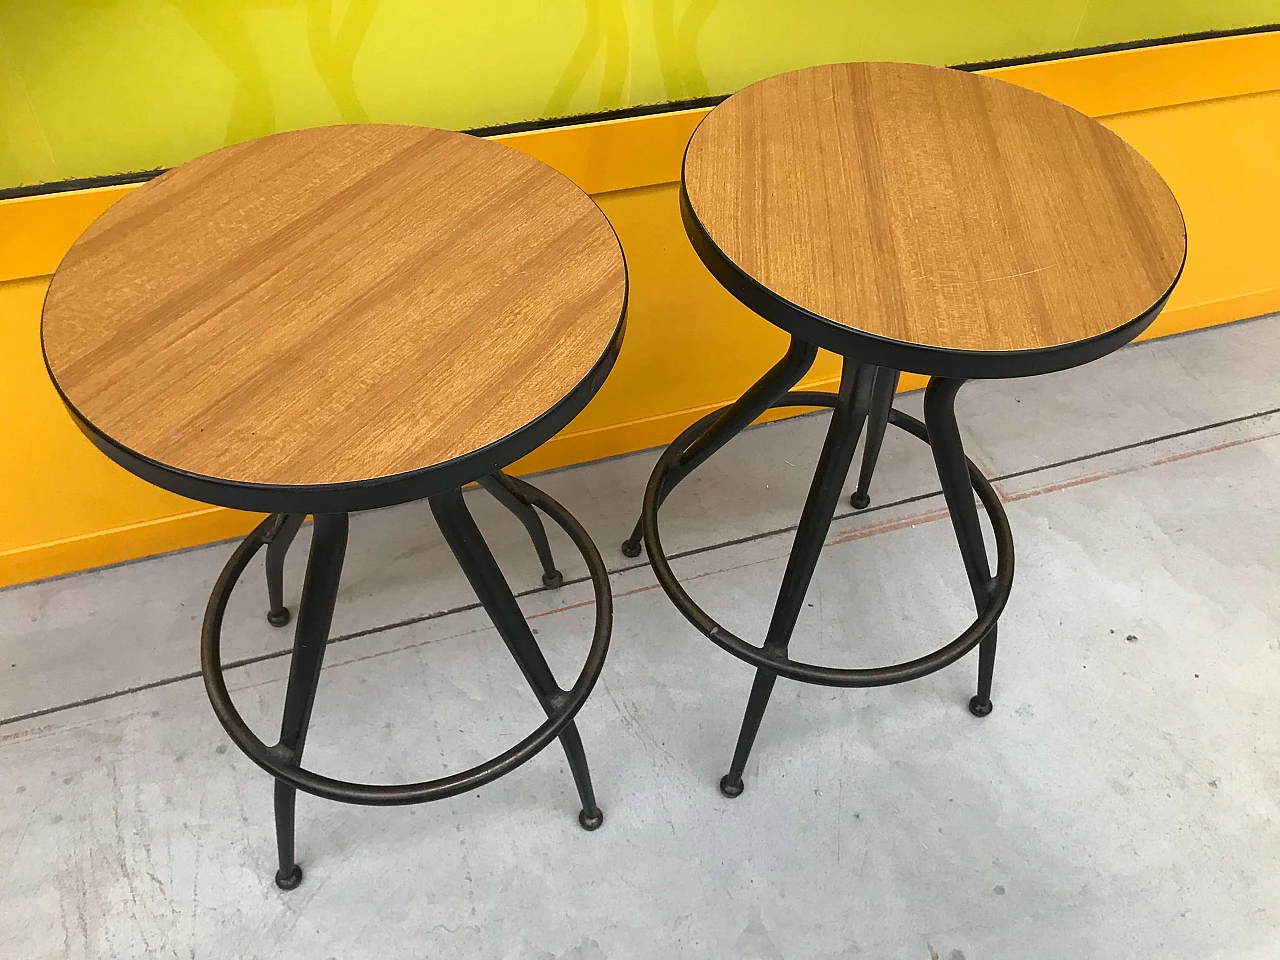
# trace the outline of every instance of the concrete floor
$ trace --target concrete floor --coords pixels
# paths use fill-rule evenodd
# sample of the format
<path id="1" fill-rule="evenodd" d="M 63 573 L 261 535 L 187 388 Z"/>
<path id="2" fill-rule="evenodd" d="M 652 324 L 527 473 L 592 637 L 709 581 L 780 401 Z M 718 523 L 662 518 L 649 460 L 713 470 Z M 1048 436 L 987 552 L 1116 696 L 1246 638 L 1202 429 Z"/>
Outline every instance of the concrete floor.
<path id="1" fill-rule="evenodd" d="M 1274 958 L 1280 955 L 1280 424 L 1280 382 L 1267 359 L 1280 354 L 1280 315 L 1128 348 L 1085 369 L 1033 380 L 969 385 L 958 404 L 971 456 L 999 484 L 1017 540 L 1017 582 L 1002 626 L 992 715 L 981 722 L 967 714 L 975 657 L 913 684 L 862 692 L 779 684 L 737 801 L 715 789 L 731 752 L 752 671 L 696 634 L 671 607 L 644 563 L 619 554 L 655 451 L 560 471 L 538 480 L 591 530 L 615 573 L 616 623 L 609 663 L 579 722 L 607 822 L 593 835 L 578 829 L 573 785 L 558 747 L 476 794 L 419 808 L 366 809 L 301 798 L 298 847 L 307 878 L 292 894 L 274 888 L 270 781 L 233 748 L 213 717 L 197 675 L 199 617 L 229 544 L 0 591 L 0 958 L 482 957 L 521 960 L 682 957 L 789 958 Z M 419 504 L 357 516 L 308 753 L 309 766 L 347 778 L 419 779 L 466 767 L 504 748 L 539 722 L 539 711 Z M 830 664 L 865 665 L 908 659 L 949 639 L 972 618 L 967 586 L 924 446 L 899 432 L 888 437 L 869 512 L 837 515 L 795 639 L 796 656 Z M 748 638 L 761 636 L 826 423 L 816 415 L 744 433 L 677 492 L 663 512 L 665 544 L 698 601 Z M 545 593 L 523 531 L 481 493 L 469 499 L 562 678 L 574 674 L 594 617 L 581 563 L 556 539 L 569 584 Z M 229 682 L 246 718 L 270 739 L 282 698 L 288 636 L 267 626 L 259 560 L 234 598 L 224 633 Z M 289 595 L 297 601 L 305 530 L 290 566 Z"/>

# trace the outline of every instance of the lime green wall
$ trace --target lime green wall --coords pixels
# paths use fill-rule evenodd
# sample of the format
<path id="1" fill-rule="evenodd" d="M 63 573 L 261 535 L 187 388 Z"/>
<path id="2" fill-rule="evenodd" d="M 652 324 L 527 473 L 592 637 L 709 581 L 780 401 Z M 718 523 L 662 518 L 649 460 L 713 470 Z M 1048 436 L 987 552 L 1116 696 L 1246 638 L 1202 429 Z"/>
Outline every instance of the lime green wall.
<path id="1" fill-rule="evenodd" d="M 1280 0 L 539 0 L 337 0 L 0 0 L 0 187 L 170 166 L 224 144 L 274 131 L 345 121 L 407 122 L 465 128 L 730 92 L 755 79 L 798 66 L 835 60 L 881 58 L 951 64 L 1280 21 Z"/>

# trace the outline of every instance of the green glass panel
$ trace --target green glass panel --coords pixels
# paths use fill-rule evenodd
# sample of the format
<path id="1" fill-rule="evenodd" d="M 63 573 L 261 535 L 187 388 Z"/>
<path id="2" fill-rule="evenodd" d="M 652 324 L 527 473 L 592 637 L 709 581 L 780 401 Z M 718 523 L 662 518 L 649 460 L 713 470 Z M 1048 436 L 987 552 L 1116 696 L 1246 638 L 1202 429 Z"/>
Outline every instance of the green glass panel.
<path id="1" fill-rule="evenodd" d="M 1280 0 L 765 0 L 478 0 L 451 3 L 393 0 L 0 0 L 0 188 L 170 166 L 219 146 L 276 131 L 341 122 L 405 122 L 463 129 L 728 93 L 769 74 L 816 63 L 858 59 L 896 59 L 935 63 L 971 62 L 1280 21 Z"/>

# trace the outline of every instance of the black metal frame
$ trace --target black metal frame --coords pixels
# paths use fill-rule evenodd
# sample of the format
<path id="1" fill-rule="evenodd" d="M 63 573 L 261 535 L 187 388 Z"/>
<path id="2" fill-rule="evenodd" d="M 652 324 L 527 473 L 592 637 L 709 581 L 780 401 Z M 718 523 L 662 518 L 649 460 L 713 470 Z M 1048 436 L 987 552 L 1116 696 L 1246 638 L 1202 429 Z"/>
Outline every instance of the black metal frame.
<path id="1" fill-rule="evenodd" d="M 900 371 L 885 368 L 877 368 L 871 398 L 863 460 L 857 487 L 851 498 L 851 505 L 858 510 L 866 509 L 870 503 L 870 486 L 892 411 L 892 402 L 900 380 Z"/>
<path id="2" fill-rule="evenodd" d="M 305 514 L 276 514 L 271 519 L 271 524 L 265 536 L 267 547 L 265 563 L 269 602 L 267 620 L 273 626 L 282 627 L 290 623 L 291 613 L 284 600 L 284 566 L 289 548 L 305 520 Z"/>
<path id="3" fill-rule="evenodd" d="M 543 570 L 542 579 L 544 587 L 553 588 L 561 586 L 565 577 L 556 567 L 545 530 L 537 512 L 532 505 L 522 494 L 519 485 L 500 470 L 480 478 L 478 483 L 514 515 L 524 526 L 532 542 Z"/>
<path id="4" fill-rule="evenodd" d="M 723 794 L 734 798 L 743 791 L 742 775 L 777 677 L 803 682 L 838 687 L 874 687 L 906 682 L 940 670 L 979 646 L 978 690 L 968 706 L 975 717 L 989 714 L 998 620 L 1010 595 L 1014 568 L 1012 534 L 998 494 L 974 464 L 965 457 L 954 411 L 954 400 L 964 380 L 934 377 L 925 391 L 925 423 L 891 408 L 897 372 L 845 358 L 839 394 L 789 390 L 806 372 L 815 352 L 813 346 L 794 336 L 788 354 L 734 404 L 705 416 L 688 428 L 664 451 L 648 480 L 639 524 L 656 578 L 676 607 L 693 626 L 723 649 L 757 668 L 730 769 L 720 782 Z M 885 427 L 889 422 L 930 445 L 978 612 L 972 624 L 951 642 L 913 661 L 872 668 L 838 668 L 797 661 L 788 656 L 789 643 L 861 433 L 870 416 L 872 425 L 858 490 L 866 494 Z M 679 482 L 768 408 L 827 405 L 834 410 L 763 646 L 752 645 L 719 624 L 690 597 L 673 572 L 663 550 L 656 517 L 663 502 Z M 993 529 L 997 553 L 996 572 L 991 574 L 973 495 L 983 504 Z M 630 540 L 623 545 L 624 553 L 634 546 Z"/>
<path id="5" fill-rule="evenodd" d="M 526 529 L 543 569 L 542 581 L 545 588 L 555 588 L 561 586 L 564 580 L 562 572 L 557 569 L 545 529 L 537 511 L 525 497 L 518 483 L 500 470 L 476 481 L 514 515 Z M 266 534 L 266 578 L 269 598 L 268 623 L 281 628 L 289 623 L 291 614 L 284 600 L 284 565 L 288 550 L 305 520 L 304 514 L 277 514 L 272 517 L 271 525 Z"/>
<path id="6" fill-rule="evenodd" d="M 295 802 L 297 789 L 334 801 L 368 805 L 398 805 L 434 801 L 469 791 L 511 772 L 559 737 L 566 753 L 582 804 L 578 822 L 589 831 L 601 826 L 604 816 L 596 801 L 581 740 L 573 721 L 599 677 L 607 651 L 612 627 L 612 602 L 607 568 L 585 529 L 553 498 L 522 480 L 505 478 L 514 497 L 546 514 L 566 532 L 586 561 L 594 590 L 596 621 L 591 646 L 577 680 L 567 690 L 558 686 L 508 585 L 465 504 L 460 487 L 433 495 L 429 505 L 449 546 L 547 714 L 547 720 L 516 745 L 488 761 L 457 774 L 409 784 L 361 784 L 330 778 L 300 766 L 347 546 L 348 514 L 316 514 L 307 572 L 299 610 L 280 736 L 276 744 L 268 747 L 239 715 L 225 684 L 220 650 L 222 622 L 232 590 L 258 549 L 282 542 L 277 537 L 293 525 L 279 517 L 267 517 L 235 550 L 214 587 L 204 619 L 201 647 L 202 674 L 215 714 L 233 741 L 252 761 L 276 778 L 275 805 L 279 867 L 275 882 L 284 889 L 296 888 L 303 875 L 294 855 Z"/>

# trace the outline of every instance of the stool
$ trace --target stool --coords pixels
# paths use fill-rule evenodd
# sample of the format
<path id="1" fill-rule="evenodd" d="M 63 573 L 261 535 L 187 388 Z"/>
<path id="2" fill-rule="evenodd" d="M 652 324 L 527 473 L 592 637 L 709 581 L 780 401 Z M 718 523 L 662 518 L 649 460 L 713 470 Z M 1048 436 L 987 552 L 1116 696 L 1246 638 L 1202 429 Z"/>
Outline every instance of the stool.
<path id="1" fill-rule="evenodd" d="M 303 876 L 293 853 L 296 790 L 343 802 L 393 806 L 441 799 L 475 789 L 518 767 L 558 737 L 581 798 L 580 824 L 591 831 L 603 823 L 575 720 L 602 668 L 611 633 L 612 603 L 605 565 L 585 529 L 550 496 L 500 470 L 549 439 L 583 409 L 613 367 L 623 335 L 628 280 L 620 244 L 600 209 L 564 176 L 514 149 L 462 134 L 411 126 L 356 125 L 284 133 L 218 150 L 160 176 L 113 205 L 72 247 L 51 282 L 41 326 L 48 373 L 80 429 L 111 459 L 146 481 L 206 503 L 271 514 L 237 547 L 213 588 L 202 629 L 201 668 L 214 712 L 238 748 L 276 779 L 277 885 L 291 890 Z M 514 747 L 465 772 L 409 784 L 356 784 L 311 772 L 301 762 L 345 557 L 349 513 L 424 499 L 463 571 L 547 715 L 546 721 Z M 536 508 L 562 528 L 584 557 L 593 584 L 596 610 L 594 636 L 581 674 L 567 689 L 558 684 L 463 499 L 461 487 L 477 480 L 520 517 L 534 538 L 548 586 L 560 583 Z M 226 689 L 220 654 L 221 624 L 231 591 L 255 553 L 266 544 L 271 623 L 288 622 L 281 584 L 284 554 L 306 514 L 315 518 L 278 743 L 269 746 L 244 723 Z"/>
<path id="2" fill-rule="evenodd" d="M 622 549 L 638 552 L 641 531 L 659 584 L 687 620 L 717 645 L 757 668 L 733 759 L 719 786 L 727 797 L 742 793 L 744 770 L 777 676 L 839 688 L 898 684 L 937 671 L 979 646 L 978 689 L 968 706 L 975 717 L 989 714 L 998 622 L 1014 579 L 1012 535 L 998 494 L 964 453 L 953 409 L 957 393 L 967 379 L 1021 377 L 1062 370 L 1100 358 L 1140 335 L 1162 309 L 1180 275 L 1186 254 L 1185 228 L 1174 196 L 1150 164 L 1104 126 L 1042 95 L 993 78 L 943 68 L 899 63 L 851 63 L 800 70 L 758 82 L 723 101 L 698 125 L 685 154 L 680 202 L 683 221 L 694 250 L 716 279 L 746 307 L 792 335 L 787 354 L 734 404 L 694 422 L 662 454 L 647 484 L 638 530 Z M 874 668 L 836 668 L 790 659 L 789 644 L 863 426 L 871 419 L 854 506 L 864 508 L 881 440 L 888 422 L 929 444 L 978 613 L 970 627 L 938 650 L 912 661 Z M 750 644 L 719 624 L 692 600 L 670 569 L 660 538 L 658 510 L 676 485 L 767 409 L 800 405 L 833 407 L 832 417 L 763 645 Z M 839 393 L 792 392 L 821 347 L 844 357 Z M 923 423 L 891 408 L 900 370 L 928 375 Z M 978 495 L 994 532 L 997 556 L 991 573 L 973 495 Z"/>

